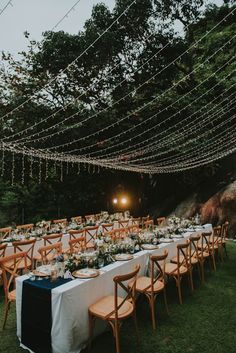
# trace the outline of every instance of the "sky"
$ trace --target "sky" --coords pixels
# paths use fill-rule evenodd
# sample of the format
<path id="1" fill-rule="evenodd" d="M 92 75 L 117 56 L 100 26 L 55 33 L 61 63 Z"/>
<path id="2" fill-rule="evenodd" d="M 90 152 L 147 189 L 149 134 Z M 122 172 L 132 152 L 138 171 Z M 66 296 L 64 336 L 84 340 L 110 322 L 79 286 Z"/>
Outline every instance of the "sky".
<path id="1" fill-rule="evenodd" d="M 11 53 L 16 57 L 18 52 L 25 50 L 27 50 L 28 40 L 24 37 L 23 32 L 27 30 L 30 34 L 30 38 L 39 41 L 42 37 L 42 32 L 52 29 L 56 24 L 76 2 L 76 0 L 11 0 L 11 3 L 0 16 L 0 51 L 4 50 Z M 102 1 L 96 0 L 80 0 L 73 11 L 64 19 L 56 29 L 57 30 L 63 30 L 72 34 L 75 34 L 82 29 L 85 21 L 90 17 L 93 6 Z M 112 10 L 116 0 L 101 0 Z M 0 0 L 0 12 L 8 2 L 10 0 Z M 212 1 L 218 5 L 222 4 L 222 0 L 214 0 Z"/>

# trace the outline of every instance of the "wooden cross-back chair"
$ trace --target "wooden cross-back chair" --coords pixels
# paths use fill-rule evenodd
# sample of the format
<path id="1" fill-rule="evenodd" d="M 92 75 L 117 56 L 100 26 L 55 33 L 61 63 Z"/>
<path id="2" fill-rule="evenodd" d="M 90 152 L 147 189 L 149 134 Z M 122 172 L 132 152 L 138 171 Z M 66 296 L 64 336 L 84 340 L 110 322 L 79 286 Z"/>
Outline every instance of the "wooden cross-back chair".
<path id="1" fill-rule="evenodd" d="M 3 324 L 2 328 L 4 329 L 5 327 L 11 302 L 15 301 L 16 299 L 15 281 L 16 277 L 18 277 L 23 268 L 26 272 L 27 270 L 27 259 L 26 254 L 25 252 L 22 252 L 1 258 L 0 259 L 0 268 L 2 272 L 3 285 L 4 289 L 5 299 L 5 312 L 4 317 Z M 23 264 L 22 263 L 22 262 L 26 265 L 22 268 L 18 267 Z M 13 262 L 14 266 L 12 268 L 11 265 Z"/>
<path id="2" fill-rule="evenodd" d="M 66 226 L 68 223 L 67 219 L 65 218 L 63 219 L 57 219 L 53 220 L 53 223 L 56 224 L 61 224 Z"/>
<path id="3" fill-rule="evenodd" d="M 147 229 L 154 226 L 154 221 L 149 219 L 150 220 L 145 221 L 144 223 L 144 227 Z"/>
<path id="4" fill-rule="evenodd" d="M 150 219 L 150 216 L 149 215 L 141 218 L 141 223 L 143 227 L 144 223 Z"/>
<path id="5" fill-rule="evenodd" d="M 132 218 L 131 223 L 132 221 L 132 225 L 135 225 L 139 227 L 140 225 L 141 220 L 140 217 L 136 217 L 138 218 Z"/>
<path id="6" fill-rule="evenodd" d="M 21 231 L 23 231 L 23 233 L 28 233 L 33 229 L 34 225 L 34 224 L 31 223 L 29 224 L 18 225 L 16 228 Z"/>
<path id="7" fill-rule="evenodd" d="M 206 260 L 210 260 L 213 262 L 212 263 L 209 261 L 211 266 L 212 266 L 213 270 L 216 270 L 215 260 L 214 253 L 214 244 L 213 246 L 211 245 L 215 243 L 214 242 L 214 233 L 210 232 L 203 232 L 201 235 L 201 240 L 200 242 L 198 256 L 200 264 L 201 269 L 201 273 L 202 281 L 203 283 L 205 280 L 204 268 L 205 262 Z"/>
<path id="8" fill-rule="evenodd" d="M 54 234 L 46 235 L 42 237 L 42 238 L 44 242 L 44 246 L 54 244 L 60 242 L 61 242 L 62 236 L 62 234 L 60 233 L 56 233 Z"/>
<path id="9" fill-rule="evenodd" d="M 121 240 L 126 238 L 129 231 L 129 228 L 116 228 L 109 232 L 109 233 L 113 241 Z"/>
<path id="10" fill-rule="evenodd" d="M 118 221 L 119 227 L 120 228 L 127 228 L 129 223 L 129 220 L 120 220 Z"/>
<path id="11" fill-rule="evenodd" d="M 89 221 L 95 222 L 95 214 L 89 214 L 91 215 L 86 215 L 84 216 L 87 223 Z"/>
<path id="12" fill-rule="evenodd" d="M 6 242 L 5 244 L 0 244 L 0 258 L 5 256 L 5 253 L 7 246 Z"/>
<path id="13" fill-rule="evenodd" d="M 83 236 L 75 239 L 73 239 L 69 240 L 70 254 L 72 254 L 80 252 L 84 250 L 85 248 L 85 237 Z"/>
<path id="14" fill-rule="evenodd" d="M 134 224 L 132 225 L 130 225 L 126 228 L 128 229 L 128 233 L 139 233 L 140 229 L 138 225 Z"/>
<path id="15" fill-rule="evenodd" d="M 69 240 L 76 239 L 79 237 L 84 236 L 85 231 L 82 227 L 82 229 L 74 230 L 69 230 Z"/>
<path id="16" fill-rule="evenodd" d="M 70 248 L 69 241 L 75 239 L 82 237 L 83 237 L 85 232 L 83 228 L 82 229 L 74 230 L 69 230 L 69 234 L 68 247 L 62 250 L 63 253 L 70 253 Z"/>
<path id="17" fill-rule="evenodd" d="M 166 220 L 166 217 L 158 217 L 157 220 L 157 225 L 159 226 L 163 226 Z"/>
<path id="18" fill-rule="evenodd" d="M 89 348 L 90 350 L 93 333 L 94 324 L 96 319 L 99 318 L 109 323 L 112 329 L 116 344 L 116 353 L 120 353 L 120 330 L 121 322 L 125 319 L 132 316 L 134 320 L 137 338 L 139 337 L 138 334 L 137 324 L 135 303 L 135 299 L 136 285 L 137 275 L 140 269 L 140 264 L 135 269 L 135 270 L 127 274 L 115 276 L 113 279 L 114 283 L 114 295 L 104 297 L 95 303 L 90 306 L 88 310 L 89 314 Z M 122 289 L 126 296 L 122 297 L 118 296 L 118 289 Z M 128 284 L 130 281 L 132 284 L 130 287 Z"/>
<path id="19" fill-rule="evenodd" d="M 165 269 L 166 276 L 173 277 L 175 280 L 178 291 L 179 301 L 181 305 L 183 302 L 182 298 L 181 283 L 183 276 L 187 275 L 191 292 L 193 291 L 193 284 L 192 275 L 191 264 L 189 258 L 190 251 L 191 247 L 190 245 L 190 241 L 185 242 L 187 243 L 177 245 L 177 262 L 175 263 L 167 263 Z"/>
<path id="20" fill-rule="evenodd" d="M 52 244 L 39 248 L 38 251 L 40 255 L 42 264 L 46 264 L 51 261 L 56 257 L 62 254 L 62 243 L 60 242 L 58 243 Z"/>
<path id="21" fill-rule="evenodd" d="M 62 234 L 56 233 L 54 234 L 46 235 L 42 237 L 44 243 L 44 247 L 50 245 L 56 244 L 61 242 L 62 236 Z M 34 258 L 35 266 L 37 262 L 41 262 L 42 259 L 41 254 L 36 254 L 35 253 Z M 39 250 L 38 251 L 39 253 Z"/>
<path id="22" fill-rule="evenodd" d="M 81 223 L 82 223 L 82 216 L 74 216 L 76 217 L 71 217 L 72 222 Z"/>
<path id="23" fill-rule="evenodd" d="M 113 229 L 114 225 L 114 223 L 103 223 L 102 226 L 102 233 L 111 231 Z"/>
<path id="24" fill-rule="evenodd" d="M 226 238 L 228 237 L 228 233 L 229 223 L 228 221 L 224 221 L 226 222 L 222 225 L 221 230 L 221 235 L 222 241 L 221 239 L 222 249 L 223 252 L 223 248 L 224 249 L 226 257 L 228 257 L 228 255 L 226 245 Z M 223 254 L 222 255 L 223 257 Z"/>
<path id="25" fill-rule="evenodd" d="M 162 255 L 150 255 L 151 271 L 151 277 L 142 276 L 137 278 L 136 285 L 136 292 L 143 294 L 147 297 L 150 306 L 153 330 L 157 329 L 156 328 L 155 309 L 155 302 L 158 294 L 163 292 L 165 305 L 167 314 L 169 314 L 166 295 L 165 284 L 165 265 L 166 259 L 168 255 L 168 251 L 167 253 L 166 249 Z"/>
<path id="26" fill-rule="evenodd" d="M 86 227 L 84 228 L 85 234 L 84 232 L 85 240 L 85 244 L 86 248 L 93 248 L 95 244 L 95 240 L 97 239 L 99 226 L 92 226 L 90 227 Z"/>
<path id="27" fill-rule="evenodd" d="M 11 227 L 7 227 L 3 228 L 0 228 L 0 239 L 3 239 L 9 236 L 10 236 L 12 229 Z"/>
<path id="28" fill-rule="evenodd" d="M 196 235 L 193 235 L 189 238 L 190 244 L 189 254 L 187 255 L 189 260 L 190 266 L 191 264 L 190 270 L 192 271 L 194 267 L 197 267 L 200 280 L 202 280 L 201 273 L 200 265 L 199 260 L 199 247 L 201 236 L 200 234 Z M 176 256 L 171 259 L 172 264 L 173 263 L 177 263 L 177 256 Z M 183 255 L 180 255 L 180 261 L 184 260 L 184 259 Z"/>
<path id="29" fill-rule="evenodd" d="M 213 235 L 211 241 L 211 247 L 214 246 L 214 252 L 217 256 L 218 259 L 220 257 L 218 256 L 222 253 L 221 250 L 222 243 L 221 232 L 221 226 L 219 225 L 220 226 L 213 227 Z M 221 260 L 223 260 L 222 256 L 221 255 Z"/>
<path id="30" fill-rule="evenodd" d="M 1 258 L 5 257 L 5 253 L 7 246 L 7 244 L 0 244 L 0 258 Z M 0 270 L 0 283 L 1 285 L 2 272 L 1 267 Z"/>
<path id="31" fill-rule="evenodd" d="M 101 213 L 98 213 L 93 216 L 95 216 L 95 220 L 98 221 L 100 221 L 102 216 Z"/>
<path id="32" fill-rule="evenodd" d="M 33 269 L 34 263 L 33 258 L 33 254 L 36 241 L 36 239 L 31 239 L 33 240 L 16 241 L 12 243 L 12 244 L 14 248 L 14 253 L 25 252 L 26 254 L 26 258 L 27 266 L 28 270 L 29 268 Z M 20 269 L 25 267 L 24 261 L 22 261 L 22 263 L 17 267 Z"/>

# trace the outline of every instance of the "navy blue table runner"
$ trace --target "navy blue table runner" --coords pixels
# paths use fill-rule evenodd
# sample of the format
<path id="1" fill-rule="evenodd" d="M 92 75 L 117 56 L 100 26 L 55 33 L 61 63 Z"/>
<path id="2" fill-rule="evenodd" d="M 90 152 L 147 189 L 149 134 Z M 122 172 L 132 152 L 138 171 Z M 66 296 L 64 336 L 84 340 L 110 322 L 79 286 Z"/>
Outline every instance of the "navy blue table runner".
<path id="1" fill-rule="evenodd" d="M 36 353 L 52 353 L 51 340 L 52 315 L 51 300 L 51 290 L 72 280 L 59 278 L 57 280 L 52 282 L 48 279 L 43 279 L 40 281 L 32 281 L 28 279 L 23 282 L 21 316 L 21 343 Z"/>

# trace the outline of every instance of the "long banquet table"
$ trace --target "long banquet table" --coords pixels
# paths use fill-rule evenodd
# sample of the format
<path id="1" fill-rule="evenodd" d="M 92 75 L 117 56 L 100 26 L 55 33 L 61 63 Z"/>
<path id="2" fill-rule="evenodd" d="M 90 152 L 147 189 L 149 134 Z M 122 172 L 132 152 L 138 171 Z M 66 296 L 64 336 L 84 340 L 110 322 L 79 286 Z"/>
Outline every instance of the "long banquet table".
<path id="1" fill-rule="evenodd" d="M 133 269 L 138 263 L 141 267 L 139 275 L 145 275 L 147 268 L 150 254 L 159 254 L 163 253 L 164 249 L 168 250 L 168 257 L 169 259 L 176 254 L 176 244 L 185 242 L 192 234 L 200 233 L 204 231 L 213 229 L 208 223 L 201 231 L 193 232 L 188 232 L 184 233 L 184 237 L 180 239 L 176 239 L 171 243 L 163 243 L 159 245 L 159 249 L 153 250 L 144 250 L 135 254 L 132 260 L 113 263 L 101 269 L 99 277 L 91 279 L 76 279 L 55 288 L 51 292 L 52 323 L 51 334 L 51 341 L 52 353 L 79 353 L 86 345 L 89 333 L 88 326 L 88 307 L 102 297 L 114 293 L 114 288 L 113 277 L 119 274 L 125 274 Z M 17 298 L 16 304 L 17 318 L 17 336 L 21 342 L 22 332 L 21 328 L 22 294 L 23 283 L 28 277 L 25 275 L 17 278 L 16 284 Z M 102 333 L 106 329 L 106 325 L 101 320 L 96 320 L 95 335 Z M 31 350 L 30 349 L 21 343 L 21 347 Z"/>

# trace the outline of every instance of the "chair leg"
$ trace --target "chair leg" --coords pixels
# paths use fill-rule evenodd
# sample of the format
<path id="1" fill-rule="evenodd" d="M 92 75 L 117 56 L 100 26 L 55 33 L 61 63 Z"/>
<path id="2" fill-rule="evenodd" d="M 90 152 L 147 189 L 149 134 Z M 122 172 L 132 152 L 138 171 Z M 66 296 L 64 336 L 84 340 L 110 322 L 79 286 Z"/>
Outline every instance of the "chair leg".
<path id="1" fill-rule="evenodd" d="M 212 258 L 213 270 L 216 271 L 216 265 L 215 260 L 215 256 L 214 251 L 211 255 Z"/>
<path id="2" fill-rule="evenodd" d="M 198 273 L 200 281 L 202 281 L 201 273 L 201 269 L 200 262 L 197 263 Z"/>
<path id="3" fill-rule="evenodd" d="M 193 282 L 192 274 L 192 270 L 191 268 L 188 275 L 189 283 L 189 284 L 191 292 L 192 293 L 194 289 Z"/>
<path id="4" fill-rule="evenodd" d="M 153 330 L 156 330 L 156 326 L 155 313 L 155 306 L 154 299 L 150 297 L 149 296 L 149 301 L 151 312 L 152 324 Z"/>
<path id="5" fill-rule="evenodd" d="M 89 315 L 89 336 L 88 347 L 88 351 L 92 350 L 91 349 L 93 334 L 94 325 L 95 321 L 95 317 L 93 317 L 93 316 L 90 312 Z"/>
<path id="6" fill-rule="evenodd" d="M 10 306 L 11 302 L 9 301 L 7 301 L 5 308 L 5 312 L 3 324 L 2 329 L 4 330 L 6 323 L 8 315 L 9 309 L 10 311 Z"/>
<path id="7" fill-rule="evenodd" d="M 205 281 L 204 266 L 204 261 L 201 260 L 200 264 L 201 272 L 201 278 L 203 284 Z"/>
<path id="8" fill-rule="evenodd" d="M 176 279 L 176 283 L 178 291 L 179 301 L 181 305 L 183 304 L 182 297 L 181 287 L 181 283 L 180 280 Z"/>
<path id="9" fill-rule="evenodd" d="M 165 306 L 167 314 L 167 315 L 171 315 L 170 314 L 168 306 L 166 293 L 166 289 L 164 286 L 163 293 Z"/>
<path id="10" fill-rule="evenodd" d="M 226 257 L 228 258 L 228 252 L 227 251 L 226 244 L 223 244 L 224 249 Z"/>
<path id="11" fill-rule="evenodd" d="M 137 320 L 136 309 L 134 309 L 133 316 L 134 323 L 136 336 L 138 344 L 140 342 L 140 338 L 138 328 Z"/>
<path id="12" fill-rule="evenodd" d="M 117 322 L 115 322 L 115 333 L 114 331 L 115 335 L 116 349 L 116 353 L 120 353 L 120 332 L 119 323 Z"/>
<path id="13" fill-rule="evenodd" d="M 220 249 L 218 250 L 220 250 L 220 254 L 221 262 L 224 262 L 223 251 L 223 245 L 220 245 Z"/>

